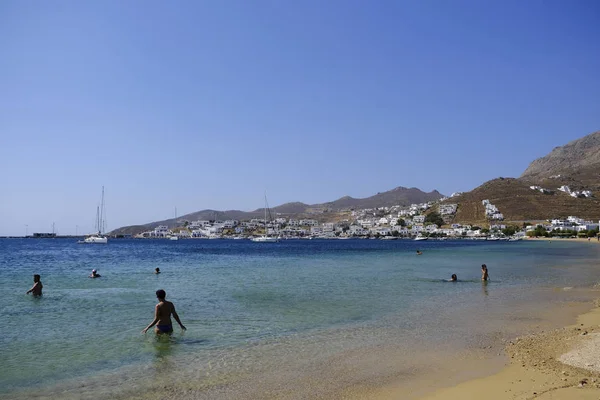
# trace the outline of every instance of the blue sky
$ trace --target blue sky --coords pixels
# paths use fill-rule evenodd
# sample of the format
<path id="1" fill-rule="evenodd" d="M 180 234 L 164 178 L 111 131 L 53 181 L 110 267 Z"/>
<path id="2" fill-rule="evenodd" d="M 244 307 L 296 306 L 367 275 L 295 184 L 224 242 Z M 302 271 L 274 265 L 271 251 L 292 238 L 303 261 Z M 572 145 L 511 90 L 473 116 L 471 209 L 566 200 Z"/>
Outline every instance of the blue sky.
<path id="1" fill-rule="evenodd" d="M 497 176 L 519 176 L 529 162 L 556 147 L 600 129 L 600 24 L 600 2 L 588 1 L 323 1 L 63 1 L 41 2 L 7 0 L 0 5 L 0 235 L 13 235 L 50 230 L 54 221 L 59 233 L 91 232 L 102 185 L 106 186 L 107 227 L 111 228 L 172 217 L 176 206 L 180 215 L 208 208 L 252 210 L 262 206 L 265 189 L 272 206 L 295 200 L 313 204 L 345 196 L 366 197 L 401 185 L 446 193 L 469 190 Z"/>

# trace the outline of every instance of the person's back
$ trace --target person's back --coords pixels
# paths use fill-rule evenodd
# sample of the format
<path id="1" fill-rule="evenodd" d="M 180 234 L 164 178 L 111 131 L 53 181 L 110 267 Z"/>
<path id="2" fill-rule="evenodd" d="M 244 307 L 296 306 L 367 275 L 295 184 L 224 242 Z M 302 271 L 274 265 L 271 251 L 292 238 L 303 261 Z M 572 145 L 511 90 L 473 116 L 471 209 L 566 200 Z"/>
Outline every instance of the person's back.
<path id="1" fill-rule="evenodd" d="M 175 310 L 172 302 L 163 300 L 158 303 L 156 307 L 156 314 L 158 318 L 157 326 L 166 325 L 172 326 L 171 316 Z"/>
<path id="2" fill-rule="evenodd" d="M 155 317 L 152 323 L 141 332 L 145 334 L 147 330 L 156 324 L 155 332 L 158 334 L 165 333 L 171 333 L 173 330 L 171 318 L 171 314 L 180 326 L 182 330 L 186 330 L 186 329 L 181 322 L 172 302 L 166 301 L 166 293 L 163 289 L 156 291 L 156 295 L 159 301 L 155 308 Z"/>

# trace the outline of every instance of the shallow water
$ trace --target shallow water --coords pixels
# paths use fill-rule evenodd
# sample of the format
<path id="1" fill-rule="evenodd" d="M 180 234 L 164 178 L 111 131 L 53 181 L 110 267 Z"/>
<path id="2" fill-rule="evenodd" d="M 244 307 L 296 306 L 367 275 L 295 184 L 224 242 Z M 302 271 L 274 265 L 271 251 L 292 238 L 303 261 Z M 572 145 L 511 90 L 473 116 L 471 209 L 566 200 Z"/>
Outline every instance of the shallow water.
<path id="1" fill-rule="evenodd" d="M 184 240 L 180 241 L 114 240 L 107 245 L 79 245 L 63 238 L 32 240 L 0 240 L 0 289 L 6 298 L 1 310 L 2 319 L 9 328 L 0 338 L 0 392 L 11 397 L 39 396 L 85 398 L 128 396 L 145 392 L 168 381 L 214 398 L 216 388 L 228 387 L 246 396 L 283 396 L 291 376 L 302 376 L 314 386 L 320 374 L 332 374 L 327 381 L 334 381 L 338 371 L 343 384 L 354 376 L 356 381 L 382 379 L 378 365 L 388 368 L 402 355 L 415 360 L 416 348 L 421 356 L 434 347 L 440 354 L 446 350 L 476 348 L 511 330 L 509 324 L 531 323 L 534 314 L 546 302 L 576 299 L 578 294 L 556 298 L 548 288 L 591 286 L 598 281 L 596 269 L 600 246 L 564 242 L 378 241 L 374 240 L 312 241 L 292 240 L 274 244 L 227 240 Z M 173 337 L 156 339 L 155 335 L 139 333 L 152 320 L 156 289 L 165 288 L 188 330 L 182 334 L 177 326 Z M 32 285 L 32 273 L 41 273 L 44 290 L 43 298 L 33 298 L 24 294 Z M 484 285 L 480 280 L 480 264 L 487 263 L 492 281 Z M 103 278 L 87 279 L 92 268 L 97 269 Z M 418 365 L 413 362 L 406 374 L 417 373 Z M 452 273 L 458 274 L 459 282 L 446 282 Z M 369 365 L 369 355 L 378 353 L 378 358 Z M 247 385 L 261 376 L 262 385 Z M 101 384 L 108 379 L 113 383 L 109 389 Z M 153 275 L 154 267 L 161 267 L 161 275 Z M 425 252 L 417 257 L 415 249 Z"/>

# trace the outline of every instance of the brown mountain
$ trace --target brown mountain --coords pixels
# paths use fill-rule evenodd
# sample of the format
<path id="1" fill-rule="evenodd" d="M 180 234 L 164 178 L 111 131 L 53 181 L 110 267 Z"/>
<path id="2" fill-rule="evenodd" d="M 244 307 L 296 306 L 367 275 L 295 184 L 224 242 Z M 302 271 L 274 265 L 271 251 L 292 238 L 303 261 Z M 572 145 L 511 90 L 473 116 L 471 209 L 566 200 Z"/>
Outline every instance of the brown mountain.
<path id="1" fill-rule="evenodd" d="M 573 215 L 583 218 L 595 220 L 600 219 L 600 131 L 599 131 L 554 149 L 546 156 L 533 161 L 519 178 L 500 178 L 489 181 L 469 192 L 446 201 L 460 204 L 454 222 L 473 223 L 482 223 L 486 221 L 482 200 L 487 199 L 498 208 L 507 221 L 533 221 Z M 557 189 L 565 184 L 572 190 L 591 190 L 595 195 L 591 198 L 576 198 Z M 532 185 L 539 186 L 552 192 L 547 194 L 531 189 Z"/>
<path id="2" fill-rule="evenodd" d="M 350 209 L 372 208 L 399 205 L 404 206 L 416 203 L 420 203 L 438 200 L 444 196 L 436 190 L 427 193 L 415 188 L 396 187 L 396 188 L 367 198 L 359 199 L 346 196 L 334 201 L 326 203 L 309 205 L 299 202 L 286 203 L 270 209 L 272 217 L 280 216 L 298 218 L 312 218 L 321 221 L 334 221 L 345 215 L 343 211 Z M 121 227 L 112 231 L 112 235 L 131 234 L 136 234 L 156 227 L 160 225 L 165 225 L 171 228 L 182 225 L 183 221 L 208 220 L 225 220 L 229 219 L 240 220 L 247 220 L 255 218 L 264 218 L 264 207 L 256 210 L 248 212 L 237 210 L 218 211 L 214 210 L 204 210 L 184 215 L 178 218 L 152 222 L 147 224 Z"/>
<path id="3" fill-rule="evenodd" d="M 520 177 L 525 178 L 532 178 L 541 179 L 556 175 L 567 175 L 578 174 L 580 171 L 595 168 L 600 172 L 600 130 L 581 138 L 573 141 L 563 146 L 557 147 L 547 155 L 532 162 Z"/>
<path id="4" fill-rule="evenodd" d="M 508 178 L 498 178 L 487 182 L 471 191 L 445 201 L 449 203 L 458 203 L 459 205 L 454 221 L 463 223 L 480 224 L 486 222 L 485 211 L 482 200 L 488 199 L 491 203 L 495 205 L 504 216 L 506 221 L 537 221 L 560 217 L 566 217 L 572 215 L 588 219 L 600 220 L 600 201 L 597 197 L 589 198 L 575 198 L 563 192 L 556 190 L 551 194 L 544 194 L 539 191 L 530 189 L 530 184 L 522 179 Z"/>

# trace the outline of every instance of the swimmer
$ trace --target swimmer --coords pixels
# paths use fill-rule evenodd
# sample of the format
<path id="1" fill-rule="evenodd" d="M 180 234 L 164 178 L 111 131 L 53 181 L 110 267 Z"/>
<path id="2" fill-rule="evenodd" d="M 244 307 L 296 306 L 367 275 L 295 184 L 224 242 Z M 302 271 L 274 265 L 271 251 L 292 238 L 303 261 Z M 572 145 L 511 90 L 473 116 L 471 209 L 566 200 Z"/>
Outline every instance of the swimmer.
<path id="1" fill-rule="evenodd" d="M 165 333 L 169 334 L 173 332 L 172 322 L 170 317 L 172 314 L 174 318 L 180 326 L 182 330 L 186 330 L 186 327 L 182 324 L 176 311 L 173 303 L 165 300 L 166 296 L 166 292 L 162 289 L 156 291 L 156 295 L 159 301 L 155 308 L 155 317 L 151 324 L 141 331 L 145 334 L 147 330 L 156 325 L 155 330 L 156 335 Z"/>
<path id="2" fill-rule="evenodd" d="M 32 293 L 32 295 L 37 297 L 42 296 L 42 293 L 43 285 L 41 281 L 41 278 L 39 274 L 34 274 L 33 277 L 34 284 L 32 288 L 25 293 L 27 294 Z"/>
<path id="3" fill-rule="evenodd" d="M 457 280 L 457 276 L 456 274 L 452 274 L 450 281 L 451 282 L 456 282 Z"/>
<path id="4" fill-rule="evenodd" d="M 422 255 L 422 252 L 419 250 L 417 250 L 416 253 L 418 255 Z"/>
<path id="5" fill-rule="evenodd" d="M 101 275 L 97 273 L 96 269 L 93 269 L 91 275 L 90 273 L 89 278 L 97 278 L 101 277 Z"/>
<path id="6" fill-rule="evenodd" d="M 487 267 L 484 263 L 481 267 L 482 273 L 481 281 L 488 281 L 489 279 L 489 275 Z"/>
<path id="7" fill-rule="evenodd" d="M 159 268 L 157 267 L 156 266 L 154 274 L 155 273 L 156 274 L 160 274 L 161 272 Z"/>

